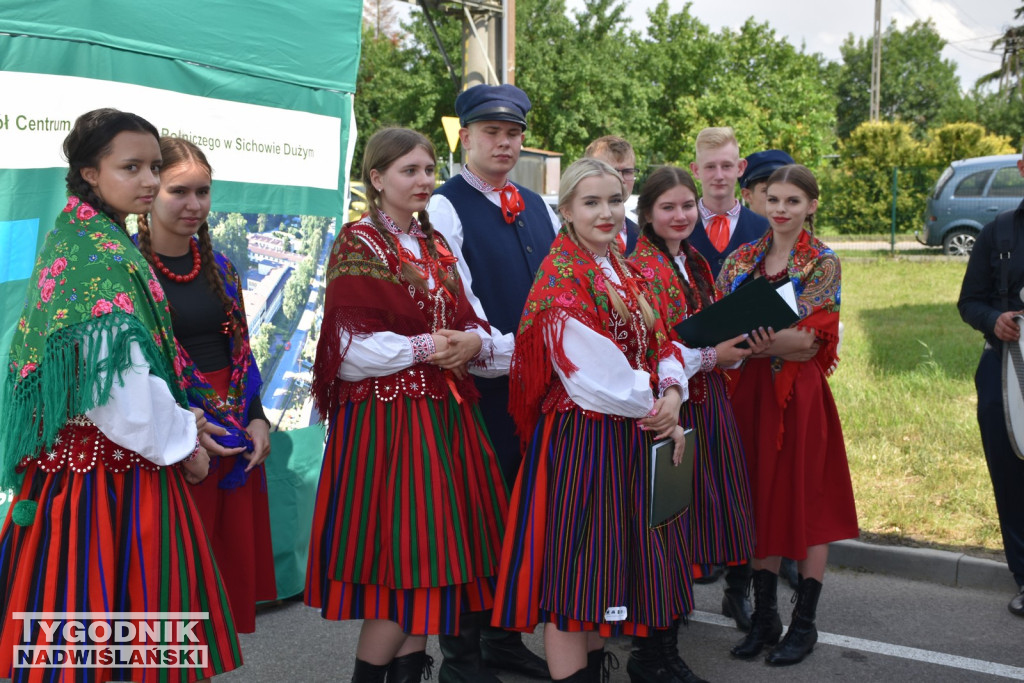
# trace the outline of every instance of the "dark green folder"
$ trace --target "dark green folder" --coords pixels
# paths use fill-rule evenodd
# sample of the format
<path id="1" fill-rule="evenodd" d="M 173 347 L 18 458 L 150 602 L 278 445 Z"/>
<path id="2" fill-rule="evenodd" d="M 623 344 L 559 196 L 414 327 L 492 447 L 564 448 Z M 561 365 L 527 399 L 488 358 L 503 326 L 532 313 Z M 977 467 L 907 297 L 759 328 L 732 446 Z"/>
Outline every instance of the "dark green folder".
<path id="1" fill-rule="evenodd" d="M 672 463 L 674 443 L 671 438 L 660 440 L 652 444 L 650 455 L 651 462 L 650 473 L 651 478 L 650 485 L 651 494 L 650 501 L 649 527 L 653 528 L 662 525 L 678 515 L 692 503 L 696 434 L 689 428 L 686 432 L 686 443 L 682 462 L 677 466 Z"/>
<path id="2" fill-rule="evenodd" d="M 740 287 L 717 302 L 680 322 L 675 329 L 683 343 L 690 348 L 710 347 L 761 327 L 771 327 L 776 331 L 786 329 L 799 320 L 799 316 L 766 278 L 756 278 Z"/>

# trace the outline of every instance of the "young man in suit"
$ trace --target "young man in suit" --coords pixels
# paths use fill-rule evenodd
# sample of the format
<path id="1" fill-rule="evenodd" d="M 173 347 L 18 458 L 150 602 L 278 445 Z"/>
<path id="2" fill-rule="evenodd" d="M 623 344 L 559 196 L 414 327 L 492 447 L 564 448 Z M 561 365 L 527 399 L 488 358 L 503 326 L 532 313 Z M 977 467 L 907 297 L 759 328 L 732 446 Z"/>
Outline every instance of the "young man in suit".
<path id="1" fill-rule="evenodd" d="M 481 395 L 479 406 L 509 490 L 514 484 L 522 457 L 518 438 L 508 408 L 508 372 L 520 318 L 535 275 L 560 228 L 560 222 L 540 195 L 507 179 L 519 158 L 526 131 L 526 115 L 532 106 L 527 95 L 520 89 L 508 84 L 498 86 L 478 85 L 461 92 L 454 105 L 461 124 L 460 139 L 467 159 L 462 171 L 436 190 L 428 206 L 429 221 L 446 238 L 456 259 L 467 296 L 478 314 L 492 326 L 490 362 L 484 367 L 471 368 Z M 439 640 L 444 658 L 439 674 L 439 683 L 501 683 L 485 667 L 510 671 L 535 678 L 548 679 L 547 663 L 523 644 L 520 634 L 491 627 L 489 613 L 463 616 L 459 636 L 441 636 Z"/>
<path id="2" fill-rule="evenodd" d="M 632 194 L 638 172 L 635 153 L 629 142 L 620 137 L 609 135 L 597 139 L 590 143 L 584 153 L 584 157 L 595 158 L 607 163 L 620 173 L 625 183 L 625 196 L 628 197 Z M 617 238 L 623 255 L 628 255 L 634 250 L 639 234 L 639 226 L 627 216 L 623 230 Z"/>
<path id="3" fill-rule="evenodd" d="M 743 206 L 736 197 L 736 184 L 746 167 L 747 161 L 740 157 L 738 144 L 733 129 L 728 126 L 702 129 L 696 139 L 696 160 L 690 164 L 691 171 L 701 183 L 702 195 L 698 203 L 699 219 L 689 241 L 707 260 L 716 279 L 727 256 L 740 245 L 759 239 L 769 228 L 768 220 Z"/>

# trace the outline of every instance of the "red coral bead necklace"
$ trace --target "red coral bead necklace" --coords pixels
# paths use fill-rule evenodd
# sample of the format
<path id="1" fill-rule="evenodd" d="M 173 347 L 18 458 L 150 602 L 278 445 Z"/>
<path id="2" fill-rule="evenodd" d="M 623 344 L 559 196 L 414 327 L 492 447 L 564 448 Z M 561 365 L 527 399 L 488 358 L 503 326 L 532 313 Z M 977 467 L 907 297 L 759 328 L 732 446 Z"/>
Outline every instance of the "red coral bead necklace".
<path id="1" fill-rule="evenodd" d="M 186 274 L 178 274 L 171 271 L 166 266 L 155 251 L 152 254 L 154 264 L 161 273 L 169 279 L 178 283 L 185 283 L 193 281 L 199 274 L 201 266 L 201 257 L 199 248 L 196 240 L 190 238 L 189 242 L 193 260 L 193 266 L 190 272 Z"/>

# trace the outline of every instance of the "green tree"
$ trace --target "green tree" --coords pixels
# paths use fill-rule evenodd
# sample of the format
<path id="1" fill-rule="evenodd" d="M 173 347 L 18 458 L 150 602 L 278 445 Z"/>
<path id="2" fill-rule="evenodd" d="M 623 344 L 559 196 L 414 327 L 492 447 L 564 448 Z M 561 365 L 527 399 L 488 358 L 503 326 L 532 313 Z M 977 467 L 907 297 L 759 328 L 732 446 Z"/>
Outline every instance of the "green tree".
<path id="1" fill-rule="evenodd" d="M 1010 26 L 1004 32 L 992 45 L 992 49 L 1003 51 L 1000 67 L 994 71 L 984 75 L 977 80 L 976 85 L 981 86 L 997 82 L 999 93 L 1012 93 L 1016 89 L 1018 100 L 1024 96 L 1024 24 L 1014 26 Z M 1014 19 L 1019 20 L 1024 18 L 1024 1 L 1015 12 Z"/>
<path id="2" fill-rule="evenodd" d="M 892 217 L 894 169 L 906 169 L 895 173 L 897 188 L 897 229 L 902 232 L 911 230 L 919 222 L 925 196 L 935 178 L 910 171 L 928 165 L 926 146 L 914 136 L 914 128 L 910 123 L 898 122 L 864 122 L 839 144 L 840 167 L 822 169 L 818 174 L 822 200 L 815 224 L 832 228 L 843 234 L 889 232 Z"/>
<path id="3" fill-rule="evenodd" d="M 211 213 L 209 219 L 211 239 L 214 247 L 230 259 L 242 277 L 244 284 L 245 274 L 249 268 L 248 247 L 248 233 L 246 220 L 241 213 Z"/>
<path id="4" fill-rule="evenodd" d="M 901 32 L 893 21 L 882 35 L 880 86 L 880 116 L 883 121 L 906 121 L 916 124 L 915 135 L 921 137 L 928 126 L 950 121 L 960 98 L 959 81 L 954 63 L 941 57 L 941 51 L 947 44 L 930 21 L 916 21 Z M 840 48 L 843 62 L 836 87 L 838 102 L 836 112 L 838 137 L 845 138 L 869 117 L 873 39 L 855 38 L 851 33 Z"/>
<path id="5" fill-rule="evenodd" d="M 926 154 L 927 162 L 943 168 L 953 160 L 982 156 L 1011 153 L 1015 151 L 1009 137 L 991 134 L 987 132 L 983 126 L 975 123 L 952 123 L 928 130 Z"/>

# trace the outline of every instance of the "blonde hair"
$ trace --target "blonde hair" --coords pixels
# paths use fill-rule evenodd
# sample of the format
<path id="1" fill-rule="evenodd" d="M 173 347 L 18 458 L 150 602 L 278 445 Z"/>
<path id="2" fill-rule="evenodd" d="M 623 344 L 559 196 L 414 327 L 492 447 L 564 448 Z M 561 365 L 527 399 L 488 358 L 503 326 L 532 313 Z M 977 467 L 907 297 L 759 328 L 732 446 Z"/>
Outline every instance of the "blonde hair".
<path id="1" fill-rule="evenodd" d="M 739 151 L 739 145 L 733 128 L 727 126 L 725 127 L 710 127 L 702 129 L 698 134 L 696 138 L 695 149 L 698 156 L 702 150 L 718 149 L 732 143 Z"/>
<path id="2" fill-rule="evenodd" d="M 611 176 L 619 180 L 621 191 L 625 195 L 625 184 L 621 176 L 614 168 L 604 161 L 594 158 L 586 157 L 578 160 L 568 167 L 562 177 L 560 182 L 558 208 L 560 213 L 573 201 L 579 183 L 586 178 L 604 176 Z M 631 317 L 628 308 L 614 287 L 608 286 L 607 292 L 611 305 L 623 320 L 627 320 Z M 637 292 L 638 305 L 646 325 L 650 328 L 655 324 L 657 316 L 641 292 Z M 629 271 L 616 247 L 611 247 L 608 251 L 608 257 L 617 263 L 621 272 Z M 580 241 L 572 222 L 564 220 L 563 213 L 563 221 L 570 239 L 580 247 Z"/>
<path id="3" fill-rule="evenodd" d="M 634 150 L 630 143 L 624 139 L 620 137 L 612 135 L 607 135 L 595 140 L 588 145 L 584 153 L 584 157 L 591 158 L 595 158 L 606 155 L 618 162 L 622 162 L 630 155 L 636 156 Z"/>

